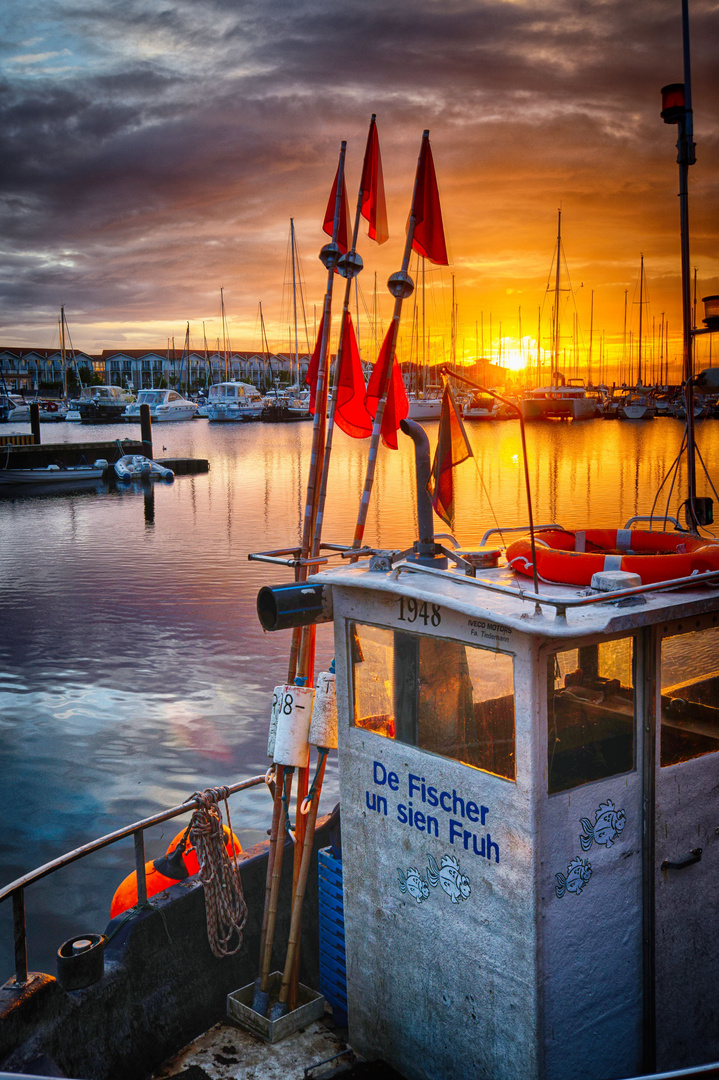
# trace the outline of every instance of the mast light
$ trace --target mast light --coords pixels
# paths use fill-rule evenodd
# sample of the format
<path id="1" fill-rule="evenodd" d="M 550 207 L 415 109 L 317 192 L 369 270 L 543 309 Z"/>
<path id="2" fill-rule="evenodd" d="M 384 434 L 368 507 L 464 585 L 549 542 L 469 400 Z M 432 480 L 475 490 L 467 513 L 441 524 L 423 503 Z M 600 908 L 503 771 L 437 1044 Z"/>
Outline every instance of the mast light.
<path id="1" fill-rule="evenodd" d="M 685 86 L 684 83 L 674 83 L 664 86 L 661 91 L 662 97 L 662 107 L 661 116 L 665 123 L 670 124 L 680 123 L 686 114 Z"/>
<path id="2" fill-rule="evenodd" d="M 719 295 L 712 295 L 701 298 L 704 305 L 704 317 L 703 321 L 708 330 L 716 332 L 719 331 Z"/>

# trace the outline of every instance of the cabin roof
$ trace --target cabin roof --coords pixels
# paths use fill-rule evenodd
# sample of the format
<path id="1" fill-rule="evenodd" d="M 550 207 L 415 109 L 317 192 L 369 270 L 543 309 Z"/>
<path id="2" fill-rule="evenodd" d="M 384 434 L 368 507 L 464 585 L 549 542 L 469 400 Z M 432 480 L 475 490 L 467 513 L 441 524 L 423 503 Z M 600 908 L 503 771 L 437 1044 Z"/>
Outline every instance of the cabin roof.
<path id="1" fill-rule="evenodd" d="M 719 585 L 701 585 L 691 588 L 665 588 L 640 594 L 627 600 L 605 600 L 576 607 L 570 606 L 563 613 L 551 604 L 543 603 L 541 615 L 535 614 L 535 600 L 518 595 L 518 579 L 507 567 L 478 571 L 476 578 L 468 578 L 459 569 L 425 573 L 421 567 L 388 571 L 370 571 L 368 559 L 355 564 L 323 570 L 311 581 L 349 589 L 411 597 L 442 605 L 470 618 L 499 622 L 525 634 L 549 638 L 565 638 L 602 633 L 613 634 L 661 622 L 716 611 L 719 619 Z M 540 594 L 560 605 L 563 599 L 569 603 L 586 599 L 589 590 L 540 582 Z M 519 586 L 525 593 L 533 593 L 531 578 L 521 579 Z M 493 592 L 488 586 L 499 586 L 514 590 L 514 594 Z"/>

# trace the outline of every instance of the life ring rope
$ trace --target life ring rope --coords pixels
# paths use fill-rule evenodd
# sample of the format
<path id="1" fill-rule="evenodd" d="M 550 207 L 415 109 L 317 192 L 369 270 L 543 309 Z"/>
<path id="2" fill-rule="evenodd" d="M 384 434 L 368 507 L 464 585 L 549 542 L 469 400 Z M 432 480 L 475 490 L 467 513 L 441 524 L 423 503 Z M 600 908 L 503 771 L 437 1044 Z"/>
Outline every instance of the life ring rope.
<path id="1" fill-rule="evenodd" d="M 537 573 L 544 583 L 589 586 L 594 573 L 620 570 L 637 574 L 643 585 L 666 582 L 706 571 L 719 570 L 719 543 L 683 533 L 656 532 L 639 530 L 576 530 L 550 529 L 535 534 Z M 518 573 L 527 576 L 533 575 L 532 545 L 528 537 L 524 537 L 513 542 L 506 550 L 507 563 Z"/>

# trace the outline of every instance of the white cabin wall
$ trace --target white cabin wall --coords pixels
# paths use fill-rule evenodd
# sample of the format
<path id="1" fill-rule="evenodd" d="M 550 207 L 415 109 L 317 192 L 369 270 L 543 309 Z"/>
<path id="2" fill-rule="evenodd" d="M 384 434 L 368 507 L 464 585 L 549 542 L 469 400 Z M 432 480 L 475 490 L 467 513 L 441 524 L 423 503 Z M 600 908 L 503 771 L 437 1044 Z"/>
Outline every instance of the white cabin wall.
<path id="1" fill-rule="evenodd" d="M 339 729 L 339 751 L 350 1042 L 362 1055 L 383 1059 L 412 1080 L 486 1076 L 498 1080 L 526 1080 L 538 1076 L 537 979 L 537 926 L 533 863 L 535 855 L 530 771 L 532 717 L 537 714 L 531 691 L 532 662 L 525 634 L 510 631 L 511 644 L 501 648 L 515 654 L 516 709 L 518 780 L 513 782 L 349 725 L 351 701 L 345 628 L 347 618 L 395 626 L 394 597 L 334 588 Z M 487 808 L 484 825 L 465 823 L 480 845 L 489 832 L 493 844 L 491 860 L 474 854 L 471 839 L 466 850 L 463 836 L 450 841 L 451 813 L 437 812 L 438 838 L 399 821 L 398 804 L 406 805 L 410 772 L 442 790 Z M 428 854 L 440 865 L 443 856 L 454 856 L 470 883 L 470 895 L 455 902 L 437 885 L 420 902 L 400 889 L 399 880 L 415 868 L 427 879 Z M 467 616 L 444 610 L 440 635 L 477 644 Z M 395 773 L 397 790 L 376 781 Z"/>

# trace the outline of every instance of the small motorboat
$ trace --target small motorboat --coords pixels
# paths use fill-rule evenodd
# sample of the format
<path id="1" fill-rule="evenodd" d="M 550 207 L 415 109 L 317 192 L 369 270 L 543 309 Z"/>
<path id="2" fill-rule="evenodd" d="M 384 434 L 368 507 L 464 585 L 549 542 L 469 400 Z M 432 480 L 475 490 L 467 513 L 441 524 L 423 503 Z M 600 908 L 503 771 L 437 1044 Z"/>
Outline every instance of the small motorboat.
<path id="1" fill-rule="evenodd" d="M 156 477 L 170 482 L 174 480 L 174 474 L 173 470 L 148 457 L 141 455 L 124 455 L 114 463 L 115 474 L 119 479 L 129 481 L 135 479 L 149 478 Z"/>
<path id="2" fill-rule="evenodd" d="M 0 469 L 0 487 L 11 486 L 15 487 L 24 486 L 53 486 L 65 484 L 100 480 L 109 463 L 104 459 L 98 459 L 91 465 L 82 465 L 63 467 L 56 464 L 51 464 L 45 467 L 29 468 L 8 468 Z"/>

